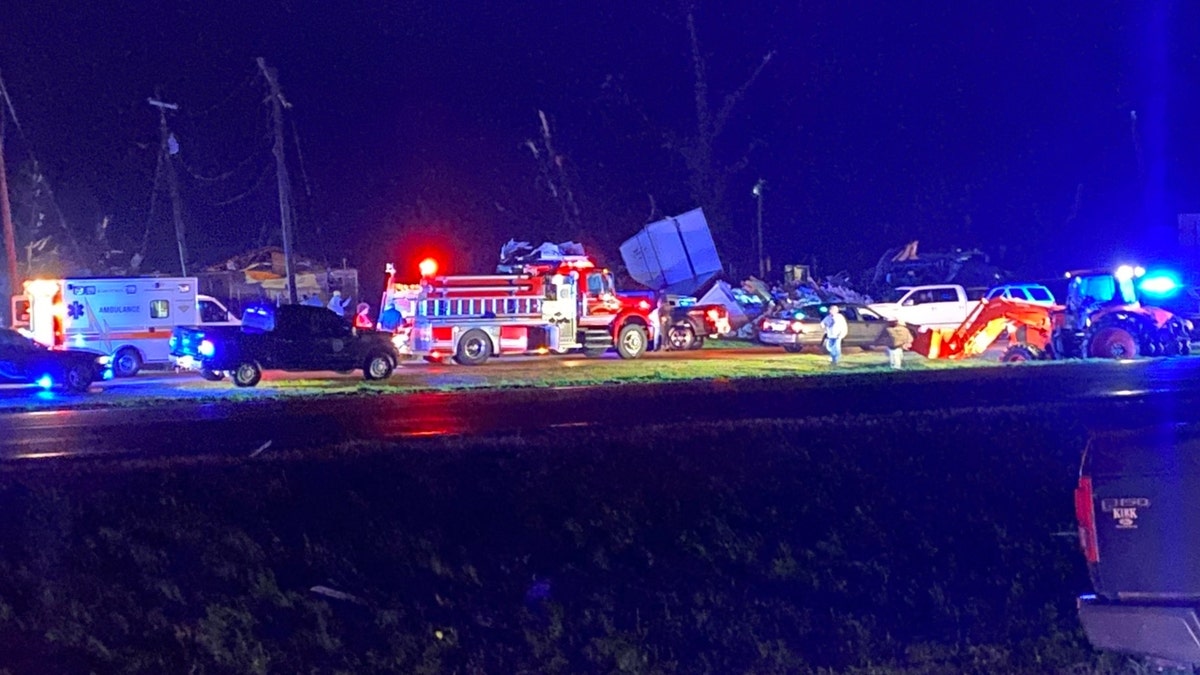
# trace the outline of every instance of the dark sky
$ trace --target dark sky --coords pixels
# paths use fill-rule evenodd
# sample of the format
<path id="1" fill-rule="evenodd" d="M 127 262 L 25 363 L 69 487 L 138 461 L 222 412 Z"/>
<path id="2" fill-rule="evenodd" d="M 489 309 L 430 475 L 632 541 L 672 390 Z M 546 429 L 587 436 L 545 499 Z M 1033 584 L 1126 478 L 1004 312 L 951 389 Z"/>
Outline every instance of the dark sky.
<path id="1" fill-rule="evenodd" d="M 107 213 L 118 236 L 138 238 L 146 224 L 157 142 L 157 114 L 144 101 L 156 91 L 182 108 L 171 120 L 182 145 L 184 195 L 193 257 L 208 263 L 253 244 L 264 224 L 274 226 L 277 215 L 263 84 L 254 77 L 256 55 L 278 67 L 305 159 L 292 158 L 301 250 L 353 262 L 369 272 L 393 258 L 405 264 L 434 249 L 457 269 L 486 267 L 506 238 L 581 237 L 606 255 L 647 220 L 650 194 L 666 214 L 692 209 L 684 161 L 663 145 L 664 134 L 694 130 L 688 41 L 679 1 L 522 3 L 467 0 L 459 3 L 250 1 L 166 2 L 6 2 L 0 12 L 0 66 L 32 148 L 9 134 L 9 174 L 16 173 L 30 148 L 41 160 L 67 214 L 82 232 Z M 1200 209 L 1200 120 L 1195 115 L 1200 77 L 1200 4 L 1161 0 L 872 3 L 819 0 L 783 3 L 700 0 L 696 14 L 715 96 L 737 87 L 768 50 L 777 54 L 738 108 L 717 149 L 721 161 L 733 164 L 753 146 L 746 168 L 729 179 L 729 211 L 740 236 L 721 253 L 729 260 L 748 261 L 753 256 L 754 180 L 766 178 L 765 218 L 769 250 L 779 262 L 816 260 L 825 273 L 871 265 L 885 248 L 919 236 L 927 247 L 982 246 L 1032 274 L 1169 253 L 1175 240 L 1174 213 Z M 523 142 L 537 133 L 537 110 L 546 110 L 576 181 L 587 231 L 566 231 Z M 173 272 L 173 243 L 167 219 L 155 222 L 155 262 Z"/>

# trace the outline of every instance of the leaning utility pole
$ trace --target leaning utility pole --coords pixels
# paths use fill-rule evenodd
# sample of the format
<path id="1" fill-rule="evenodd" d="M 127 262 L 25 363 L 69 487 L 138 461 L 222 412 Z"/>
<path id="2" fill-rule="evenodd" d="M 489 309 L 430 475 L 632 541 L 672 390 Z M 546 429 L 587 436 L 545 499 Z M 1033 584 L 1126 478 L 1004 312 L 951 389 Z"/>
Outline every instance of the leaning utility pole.
<path id="1" fill-rule="evenodd" d="M 6 327 L 12 324 L 18 317 L 9 316 L 11 305 L 11 298 L 20 281 L 17 265 L 15 238 L 7 182 L 4 152 L 4 131 L 0 127 L 0 220 L 2 220 L 6 261 L 5 269 L 0 275 L 0 327 Z"/>
<path id="2" fill-rule="evenodd" d="M 172 146 L 173 136 L 168 127 L 165 114 L 166 110 L 178 110 L 178 106 L 151 98 L 147 102 L 152 106 L 157 107 L 160 112 L 161 146 L 160 151 L 164 161 L 172 204 L 173 216 L 182 276 L 187 276 L 187 252 L 184 227 L 182 217 L 182 208 L 178 188 L 178 181 L 175 166 L 173 162 L 173 155 L 178 153 L 177 140 L 173 153 Z"/>
<path id="3" fill-rule="evenodd" d="M 277 78 L 277 72 L 267 66 L 264 58 L 258 57 L 257 64 L 270 87 L 275 139 L 273 151 L 277 165 L 277 177 L 281 217 L 282 236 L 289 300 L 291 304 L 299 304 L 294 274 L 295 270 L 292 246 L 292 234 L 290 184 L 287 171 L 283 129 L 283 107 L 292 107 L 283 96 Z"/>

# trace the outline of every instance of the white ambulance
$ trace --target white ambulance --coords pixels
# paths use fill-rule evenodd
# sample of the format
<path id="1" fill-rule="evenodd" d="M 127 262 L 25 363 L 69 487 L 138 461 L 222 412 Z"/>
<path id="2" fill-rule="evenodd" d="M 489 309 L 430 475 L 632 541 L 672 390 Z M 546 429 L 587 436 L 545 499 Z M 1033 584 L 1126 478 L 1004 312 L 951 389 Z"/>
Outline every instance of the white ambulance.
<path id="1" fill-rule="evenodd" d="M 170 365 L 169 340 L 175 326 L 234 325 L 240 323 L 217 299 L 197 294 L 197 278 L 120 278 L 41 279 L 25 282 L 25 295 L 14 299 L 14 306 L 23 305 L 28 324 L 24 329 L 34 340 L 51 348 L 73 348 L 94 350 L 111 356 L 114 376 L 131 377 L 145 365 Z"/>

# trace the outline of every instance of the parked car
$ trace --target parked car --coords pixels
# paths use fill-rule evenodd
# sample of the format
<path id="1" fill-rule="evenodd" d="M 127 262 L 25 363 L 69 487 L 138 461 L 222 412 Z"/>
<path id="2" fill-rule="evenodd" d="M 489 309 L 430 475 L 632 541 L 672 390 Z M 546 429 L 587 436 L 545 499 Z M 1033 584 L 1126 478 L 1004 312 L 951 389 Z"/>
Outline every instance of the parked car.
<path id="1" fill-rule="evenodd" d="M 962 324 L 977 303 L 969 300 L 966 290 L 962 286 L 947 284 L 897 288 L 886 301 L 868 305 L 874 312 L 889 319 L 897 319 L 906 324 L 920 327 L 943 328 L 955 328 Z"/>
<path id="2" fill-rule="evenodd" d="M 728 309 L 722 304 L 697 304 L 694 297 L 667 296 L 664 320 L 667 324 L 665 346 L 671 350 L 676 351 L 694 350 L 702 348 L 706 338 L 717 338 L 729 335 L 732 329 Z"/>
<path id="3" fill-rule="evenodd" d="M 300 305 L 286 305 L 279 307 L 250 307 L 244 313 L 241 327 L 177 327 L 171 338 L 171 354 L 178 367 L 199 370 L 206 379 L 218 381 L 228 375 L 238 387 L 253 387 L 259 382 L 264 370 L 348 372 L 361 369 L 366 380 L 380 380 L 389 378 L 400 359 L 390 333 L 373 331 L 357 332 L 349 323 L 326 308 Z"/>
<path id="4" fill-rule="evenodd" d="M 0 329 L 0 378 L 13 381 L 35 384 L 45 389 L 59 389 L 76 393 L 86 392 L 94 382 L 112 377 L 109 357 L 98 352 L 83 350 L 52 350 L 12 329 Z"/>
<path id="5" fill-rule="evenodd" d="M 763 344 L 781 346 L 788 352 L 798 353 L 807 348 L 823 345 L 824 333 L 821 322 L 828 314 L 830 304 L 837 304 L 847 321 L 848 333 L 842 345 L 864 348 L 869 348 L 880 343 L 888 322 L 883 316 L 864 305 L 849 303 L 813 303 L 776 312 L 760 321 L 758 339 Z"/>
<path id="6" fill-rule="evenodd" d="M 1047 306 L 1057 305 L 1054 295 L 1047 287 L 1040 284 L 1006 284 L 1004 285 L 996 286 L 988 290 L 983 299 L 988 300 L 1003 298 Z"/>
<path id="7" fill-rule="evenodd" d="M 1200 565 L 1195 564 L 1200 543 L 1200 438 L 1194 430 L 1174 427 L 1095 436 L 1084 453 L 1074 501 L 1081 547 L 1095 593 L 1078 598 L 1078 613 L 1086 636 L 1096 648 L 1168 661 L 1188 667 L 1187 672 L 1200 665 Z"/>

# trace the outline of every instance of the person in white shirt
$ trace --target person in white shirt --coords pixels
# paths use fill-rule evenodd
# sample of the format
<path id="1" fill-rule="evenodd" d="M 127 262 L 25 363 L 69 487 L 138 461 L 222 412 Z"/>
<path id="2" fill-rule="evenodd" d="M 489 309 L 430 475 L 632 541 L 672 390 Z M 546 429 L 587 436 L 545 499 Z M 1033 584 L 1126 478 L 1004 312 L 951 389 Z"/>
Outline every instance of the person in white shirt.
<path id="1" fill-rule="evenodd" d="M 831 358 L 832 365 L 838 365 L 841 357 L 841 347 L 842 341 L 848 333 L 848 325 L 845 318 L 837 305 L 829 305 L 827 316 L 821 322 L 825 335 L 825 346 Z"/>

